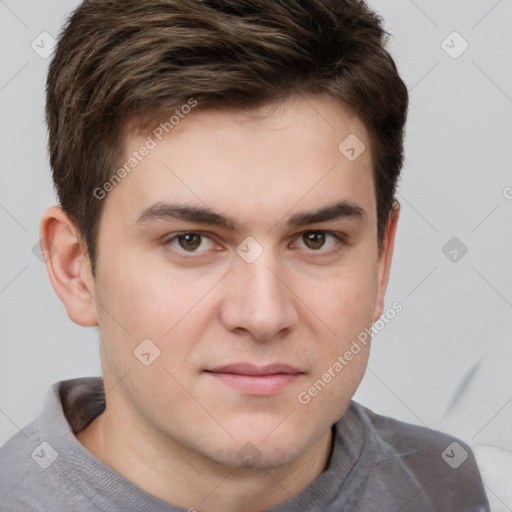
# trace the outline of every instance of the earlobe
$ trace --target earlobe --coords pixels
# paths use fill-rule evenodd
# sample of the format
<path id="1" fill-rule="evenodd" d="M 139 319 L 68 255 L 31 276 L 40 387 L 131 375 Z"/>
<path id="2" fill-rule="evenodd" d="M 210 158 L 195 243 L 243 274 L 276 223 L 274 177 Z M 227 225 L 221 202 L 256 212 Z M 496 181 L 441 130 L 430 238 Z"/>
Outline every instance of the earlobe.
<path id="1" fill-rule="evenodd" d="M 389 278 L 395 238 L 397 225 L 399 217 L 400 207 L 399 203 L 395 199 L 389 217 L 385 235 L 383 242 L 383 249 L 379 256 L 378 271 L 378 285 L 373 320 L 374 323 L 382 314 L 384 306 L 384 298 Z"/>
<path id="2" fill-rule="evenodd" d="M 40 239 L 41 249 L 52 286 L 66 308 L 68 315 L 73 322 L 83 326 L 98 326 L 94 297 L 94 280 L 92 276 L 90 262 L 85 245 L 75 225 L 59 206 L 53 206 L 44 212 L 40 226 Z"/>

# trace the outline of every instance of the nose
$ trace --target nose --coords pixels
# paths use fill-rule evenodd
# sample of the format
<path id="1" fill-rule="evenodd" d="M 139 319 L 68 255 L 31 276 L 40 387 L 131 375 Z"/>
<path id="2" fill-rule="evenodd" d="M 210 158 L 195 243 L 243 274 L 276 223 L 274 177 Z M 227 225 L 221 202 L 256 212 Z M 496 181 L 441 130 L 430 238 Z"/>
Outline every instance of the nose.
<path id="1" fill-rule="evenodd" d="M 241 258 L 237 259 L 225 285 L 228 291 L 220 307 L 220 318 L 225 328 L 231 331 L 250 332 L 253 337 L 259 340 L 270 340 L 281 336 L 288 331 L 297 323 L 298 315 L 293 299 L 295 296 L 286 282 L 282 267 L 276 260 L 273 254 L 264 252 L 255 262 L 248 263 Z"/>

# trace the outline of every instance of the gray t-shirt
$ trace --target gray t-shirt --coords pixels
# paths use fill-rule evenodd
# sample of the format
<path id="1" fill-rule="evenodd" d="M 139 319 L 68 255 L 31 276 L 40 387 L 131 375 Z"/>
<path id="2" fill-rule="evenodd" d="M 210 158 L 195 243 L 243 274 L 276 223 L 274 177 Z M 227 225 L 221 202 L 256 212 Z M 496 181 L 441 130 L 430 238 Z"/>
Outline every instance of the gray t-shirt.
<path id="1" fill-rule="evenodd" d="M 276 512 L 479 512 L 490 510 L 473 454 L 467 445 L 445 434 L 405 423 L 376 414 L 353 401 L 344 415 L 334 426 L 333 448 L 327 469 L 302 492 L 270 510 Z M 57 382 L 49 390 L 40 416 L 8 441 L 0 450 L 0 511 L 5 512 L 69 512 L 73 511 L 94 512 L 187 512 L 183 508 L 172 505 L 145 492 L 103 463 L 84 448 L 74 435 L 105 409 L 103 379 L 92 377 Z"/>

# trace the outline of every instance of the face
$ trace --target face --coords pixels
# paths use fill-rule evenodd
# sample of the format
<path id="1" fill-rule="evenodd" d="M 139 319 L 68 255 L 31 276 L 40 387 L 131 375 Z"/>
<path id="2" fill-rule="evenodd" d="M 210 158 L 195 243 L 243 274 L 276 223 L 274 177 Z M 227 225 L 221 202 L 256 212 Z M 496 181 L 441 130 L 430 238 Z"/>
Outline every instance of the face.
<path id="1" fill-rule="evenodd" d="M 117 390 L 107 396 L 107 406 L 124 410 L 142 428 L 163 443 L 170 442 L 224 465 L 276 468 L 297 459 L 330 429 L 343 414 L 365 371 L 369 346 L 364 346 L 349 360 L 339 361 L 359 335 L 379 314 L 378 303 L 382 288 L 383 263 L 378 251 L 376 207 L 368 135 L 360 121 L 330 97 L 292 98 L 275 107 L 247 114 L 225 111 L 193 111 L 162 141 L 152 135 L 155 145 L 106 197 L 100 225 L 94 296 L 102 343 L 102 361 L 106 388 Z M 337 147 L 352 133 L 367 147 L 355 160 L 349 160 Z M 124 162 L 148 142 L 147 134 L 126 136 Z"/>

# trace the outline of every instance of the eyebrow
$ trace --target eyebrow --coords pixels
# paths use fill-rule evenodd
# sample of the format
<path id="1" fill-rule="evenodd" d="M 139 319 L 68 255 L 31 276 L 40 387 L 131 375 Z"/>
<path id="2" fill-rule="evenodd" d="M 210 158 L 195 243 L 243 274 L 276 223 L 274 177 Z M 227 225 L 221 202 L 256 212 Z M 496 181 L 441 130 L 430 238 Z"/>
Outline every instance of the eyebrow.
<path id="1" fill-rule="evenodd" d="M 142 224 L 153 221 L 161 221 L 178 220 L 209 225 L 233 231 L 239 231 L 240 227 L 238 221 L 215 212 L 208 208 L 177 203 L 158 202 L 144 210 L 137 219 L 135 224 Z M 289 217 L 286 222 L 287 227 L 297 228 L 311 224 L 344 219 L 357 219 L 362 220 L 367 217 L 365 210 L 352 202 L 346 200 L 342 200 L 322 207 L 316 210 L 299 212 Z"/>

